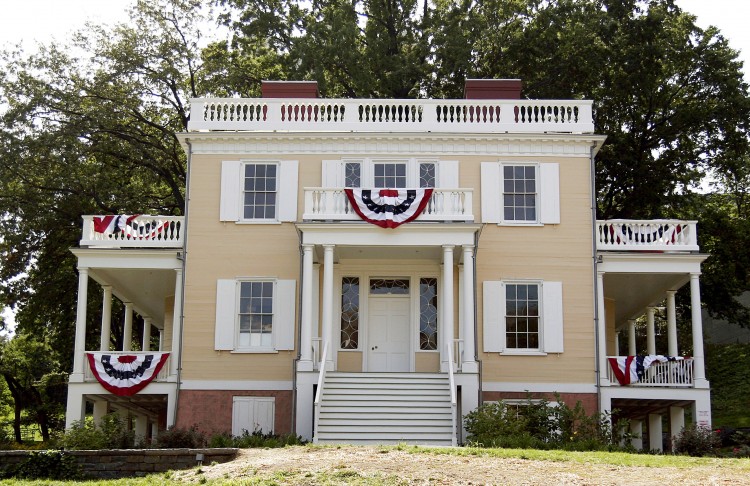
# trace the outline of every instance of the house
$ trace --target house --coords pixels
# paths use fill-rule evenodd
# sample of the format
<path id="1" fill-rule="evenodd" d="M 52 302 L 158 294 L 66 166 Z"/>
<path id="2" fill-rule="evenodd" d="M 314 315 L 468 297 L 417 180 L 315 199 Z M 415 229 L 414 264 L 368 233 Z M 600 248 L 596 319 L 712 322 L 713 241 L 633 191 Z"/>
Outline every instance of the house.
<path id="1" fill-rule="evenodd" d="M 68 427 L 92 408 L 95 421 L 112 409 L 131 417 L 137 434 L 150 438 L 172 425 L 239 434 L 244 430 L 296 434 L 320 442 L 402 442 L 453 444 L 462 441 L 461 417 L 485 401 L 558 396 L 568 403 L 582 402 L 588 412 L 614 410 L 631 419 L 632 430 L 649 438 L 648 449 L 662 448 L 662 427 L 676 435 L 687 419 L 710 427 L 710 390 L 705 378 L 699 290 L 701 255 L 696 241 L 696 221 L 596 221 L 594 209 L 594 159 L 606 137 L 594 133 L 591 100 L 522 100 L 520 80 L 468 80 L 461 100 L 319 99 L 315 82 L 264 82 L 261 99 L 192 99 L 189 132 L 178 135 L 188 156 L 187 208 L 184 218 L 136 215 L 85 216 L 80 247 L 72 250 L 78 258 L 79 292 L 74 371 L 70 378 L 67 418 Z M 656 355 L 657 341 L 672 357 L 679 357 L 674 292 L 689 284 L 692 307 L 692 358 L 651 363 L 625 356 Z M 140 349 L 110 350 L 111 298 L 125 303 L 125 348 L 131 347 L 134 313 L 149 337 L 158 329 L 159 350 L 145 338 Z M 101 349 L 85 350 L 86 287 L 92 279 L 102 288 Z M 655 336 L 655 307 L 666 307 L 668 335 Z M 647 349 L 636 349 L 636 319 L 647 327 Z"/>

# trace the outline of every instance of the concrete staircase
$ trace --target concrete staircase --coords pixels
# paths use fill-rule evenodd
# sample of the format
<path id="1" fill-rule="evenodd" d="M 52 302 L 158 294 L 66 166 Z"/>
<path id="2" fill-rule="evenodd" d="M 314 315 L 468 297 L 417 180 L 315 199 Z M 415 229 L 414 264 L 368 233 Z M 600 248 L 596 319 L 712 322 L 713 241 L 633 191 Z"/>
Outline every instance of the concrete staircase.
<path id="1" fill-rule="evenodd" d="M 330 372 L 326 374 L 320 406 L 319 420 L 315 436 L 315 443 L 380 444 L 392 444 L 403 443 L 441 445 L 450 446 L 454 435 L 448 374 L 402 373 L 348 373 Z"/>

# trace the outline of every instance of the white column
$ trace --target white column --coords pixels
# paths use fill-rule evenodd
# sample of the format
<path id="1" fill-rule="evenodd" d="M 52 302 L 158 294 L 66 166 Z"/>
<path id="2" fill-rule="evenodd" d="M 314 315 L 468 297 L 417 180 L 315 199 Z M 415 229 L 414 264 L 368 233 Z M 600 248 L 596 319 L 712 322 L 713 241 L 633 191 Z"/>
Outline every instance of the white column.
<path id="1" fill-rule="evenodd" d="M 159 351 L 163 351 L 164 349 L 164 332 L 163 328 L 158 330 L 159 334 Z"/>
<path id="2" fill-rule="evenodd" d="M 663 450 L 662 429 L 662 418 L 660 414 L 648 414 L 649 424 L 649 450 L 656 450 L 661 451 Z"/>
<path id="3" fill-rule="evenodd" d="M 87 313 L 88 268 L 79 268 L 78 296 L 77 297 L 77 312 L 75 338 L 75 347 L 74 354 L 73 371 L 69 379 L 70 382 L 83 382 L 83 377 Z M 68 411 L 70 411 L 71 398 L 68 399 Z M 75 418 L 72 420 L 78 420 L 81 418 Z M 70 426 L 69 422 L 66 426 Z"/>
<path id="4" fill-rule="evenodd" d="M 298 371 L 313 371 L 312 354 L 312 314 L 313 304 L 312 300 L 313 292 L 313 253 L 314 245 L 309 245 L 305 244 L 303 250 L 302 289 L 300 343 L 300 359 L 298 366 Z"/>
<path id="5" fill-rule="evenodd" d="M 151 326 L 152 319 L 149 317 L 144 317 L 143 328 L 143 333 L 141 351 L 150 351 Z"/>
<path id="6" fill-rule="evenodd" d="M 156 438 L 157 440 L 159 430 L 158 429 L 158 424 L 153 422 L 151 424 L 151 439 L 153 442 Z"/>
<path id="7" fill-rule="evenodd" d="M 76 422 L 82 422 L 85 418 L 85 401 L 81 392 L 75 392 L 74 392 L 69 385 L 68 390 L 66 412 L 65 416 L 66 424 L 66 429 L 71 429 Z"/>
<path id="8" fill-rule="evenodd" d="M 676 291 L 672 290 L 668 290 L 666 293 L 667 321 L 668 343 L 668 356 L 678 356 L 676 316 L 675 295 Z"/>
<path id="9" fill-rule="evenodd" d="M 628 350 L 629 356 L 633 356 L 637 355 L 636 340 L 636 321 L 631 318 L 628 322 Z"/>
<path id="10" fill-rule="evenodd" d="M 444 337 L 443 342 L 443 347 L 449 346 L 453 346 L 454 332 L 453 275 L 453 245 L 443 245 L 443 281 L 442 285 L 443 289 L 442 295 L 443 323 L 442 333 Z M 441 371 L 447 371 L 449 366 L 447 352 L 441 349 Z"/>
<path id="11" fill-rule="evenodd" d="M 642 429 L 642 421 L 634 419 L 630 421 L 630 431 L 632 436 L 631 443 L 632 447 L 637 451 L 643 450 Z"/>
<path id="12" fill-rule="evenodd" d="M 334 253 L 334 245 L 324 245 L 324 269 L 323 284 L 322 333 L 322 338 L 321 357 L 327 343 L 328 347 L 328 354 L 325 365 L 327 370 L 333 370 L 333 355 L 334 347 L 332 337 L 333 321 L 333 275 Z"/>
<path id="13" fill-rule="evenodd" d="M 620 356 L 620 345 L 619 341 L 620 337 L 620 333 L 617 331 L 615 331 L 615 342 L 614 340 L 615 348 L 615 356 Z"/>
<path id="14" fill-rule="evenodd" d="M 463 280 L 462 284 L 463 296 L 463 353 L 462 372 L 467 373 L 474 373 L 478 372 L 478 367 L 474 358 L 475 354 L 474 291 L 474 263 L 473 250 L 475 248 L 471 245 L 463 245 Z"/>
<path id="15" fill-rule="evenodd" d="M 647 307 L 647 355 L 656 355 L 655 334 L 655 321 L 654 323 L 655 307 Z"/>
<path id="16" fill-rule="evenodd" d="M 691 304 L 691 316 L 694 368 L 694 379 L 696 387 L 704 388 L 708 388 L 708 382 L 705 375 L 705 365 L 702 324 L 701 304 L 699 278 L 699 274 L 693 272 L 690 276 Z"/>
<path id="17" fill-rule="evenodd" d="M 608 386 L 609 382 L 607 378 L 607 358 L 606 335 L 606 317 L 604 293 L 604 272 L 597 272 L 597 279 L 598 323 L 598 339 L 600 384 L 603 386 Z"/>
<path id="18" fill-rule="evenodd" d="M 111 318 L 112 296 L 112 287 L 108 285 L 103 285 L 102 317 L 101 320 L 100 351 L 109 351 L 111 334 Z"/>
<path id="19" fill-rule="evenodd" d="M 170 375 L 176 376 L 178 372 L 179 362 L 181 349 L 180 345 L 181 341 L 182 307 L 182 282 L 183 278 L 182 269 L 175 269 L 175 294 L 173 310 L 172 335 L 172 339 L 170 355 Z"/>
<path id="20" fill-rule="evenodd" d="M 95 400 L 93 403 L 93 418 L 94 424 L 98 426 L 101 425 L 102 419 L 108 412 L 108 402 L 105 400 Z"/>
<path id="21" fill-rule="evenodd" d="M 684 427 L 685 423 L 685 411 L 683 407 L 673 406 L 669 406 L 670 420 L 670 432 L 671 444 L 674 444 L 675 440 L 680 433 Z"/>
<path id="22" fill-rule="evenodd" d="M 135 415 L 135 425 L 134 429 L 135 441 L 136 443 L 145 440 L 148 430 L 148 417 L 145 415 Z"/>
<path id="23" fill-rule="evenodd" d="M 129 302 L 125 302 L 124 320 L 123 331 L 123 340 L 122 351 L 131 351 L 132 345 L 132 332 L 133 310 L 133 304 Z"/>

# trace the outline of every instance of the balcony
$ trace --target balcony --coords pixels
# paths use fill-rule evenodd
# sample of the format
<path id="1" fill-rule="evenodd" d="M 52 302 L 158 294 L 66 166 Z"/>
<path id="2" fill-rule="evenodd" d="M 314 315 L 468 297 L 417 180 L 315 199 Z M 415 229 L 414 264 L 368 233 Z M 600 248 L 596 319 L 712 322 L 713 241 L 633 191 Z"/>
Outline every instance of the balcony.
<path id="1" fill-rule="evenodd" d="M 596 243 L 597 250 L 610 251 L 670 252 L 695 252 L 699 251 L 697 239 L 697 221 L 661 220 L 621 220 L 597 220 Z"/>
<path id="2" fill-rule="evenodd" d="M 281 99 L 199 98 L 192 99 L 188 129 L 192 131 L 209 130 L 256 131 L 311 131 L 421 133 L 542 133 L 546 132 L 593 133 L 592 101 L 586 100 L 443 100 L 299 99 Z"/>
<path id="3" fill-rule="evenodd" d="M 183 216 L 153 216 L 149 215 L 127 216 L 97 216 L 85 215 L 83 219 L 83 230 L 80 247 L 125 248 L 179 248 L 183 246 Z"/>
<path id="4" fill-rule="evenodd" d="M 305 203 L 303 221 L 357 221 L 362 220 L 351 207 L 343 188 L 305 188 Z M 418 221 L 440 222 L 447 221 L 474 222 L 472 211 L 472 201 L 473 191 L 469 189 L 435 189 L 423 213 L 419 216 Z"/>
<path id="5" fill-rule="evenodd" d="M 654 364 L 646 370 L 644 378 L 635 383 L 627 385 L 629 387 L 667 387 L 690 388 L 694 387 L 693 360 L 689 358 L 682 360 Z M 620 386 L 612 369 L 608 364 L 606 368 L 607 372 L 607 378 L 610 382 L 610 386 Z"/>

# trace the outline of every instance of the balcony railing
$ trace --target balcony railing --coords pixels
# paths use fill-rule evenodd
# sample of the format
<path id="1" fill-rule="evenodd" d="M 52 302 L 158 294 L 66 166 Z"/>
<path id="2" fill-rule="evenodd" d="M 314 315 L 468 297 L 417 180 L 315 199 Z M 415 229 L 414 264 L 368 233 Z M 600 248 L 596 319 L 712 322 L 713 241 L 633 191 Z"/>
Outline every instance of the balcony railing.
<path id="1" fill-rule="evenodd" d="M 289 131 L 426 132 L 502 133 L 555 132 L 593 133 L 592 100 L 490 100 L 316 99 L 282 99 L 200 98 L 191 100 L 189 130 Z"/>
<path id="2" fill-rule="evenodd" d="M 626 386 L 633 387 L 693 387 L 693 359 L 689 358 L 687 359 L 654 364 L 646 370 L 644 378 L 635 383 L 632 383 Z M 611 366 L 607 366 L 607 378 L 612 386 L 620 386 L 615 376 Z"/>
<path id="3" fill-rule="evenodd" d="M 159 373 L 153 380 L 155 382 L 165 382 L 169 381 L 168 379 L 171 366 L 170 361 L 172 356 L 168 357 Z M 84 382 L 98 382 L 92 371 L 87 361 L 84 367 Z M 116 355 L 133 355 L 138 356 L 144 354 L 149 354 L 149 352 L 129 351 L 110 351 L 105 354 Z"/>
<path id="4" fill-rule="evenodd" d="M 161 248 L 178 248 L 183 246 L 183 216 L 162 216 L 140 215 L 126 222 L 127 216 L 119 216 L 122 220 L 114 222 L 103 218 L 114 218 L 110 216 L 94 216 L 88 215 L 83 217 L 83 233 L 80 242 L 80 246 L 97 247 L 138 247 Z M 105 228 L 107 222 L 110 222 L 109 226 Z"/>
<path id="5" fill-rule="evenodd" d="M 598 250 L 631 251 L 639 251 L 682 252 L 699 250 L 697 239 L 697 221 L 661 220 L 602 220 L 597 222 L 596 242 Z"/>
<path id="6" fill-rule="evenodd" d="M 303 220 L 308 221 L 357 221 L 361 219 L 352 208 L 346 196 L 344 188 L 305 188 L 305 204 Z M 472 212 L 472 197 L 473 193 L 471 189 L 435 189 L 424 211 L 416 221 L 454 221 L 471 222 L 475 220 Z"/>

